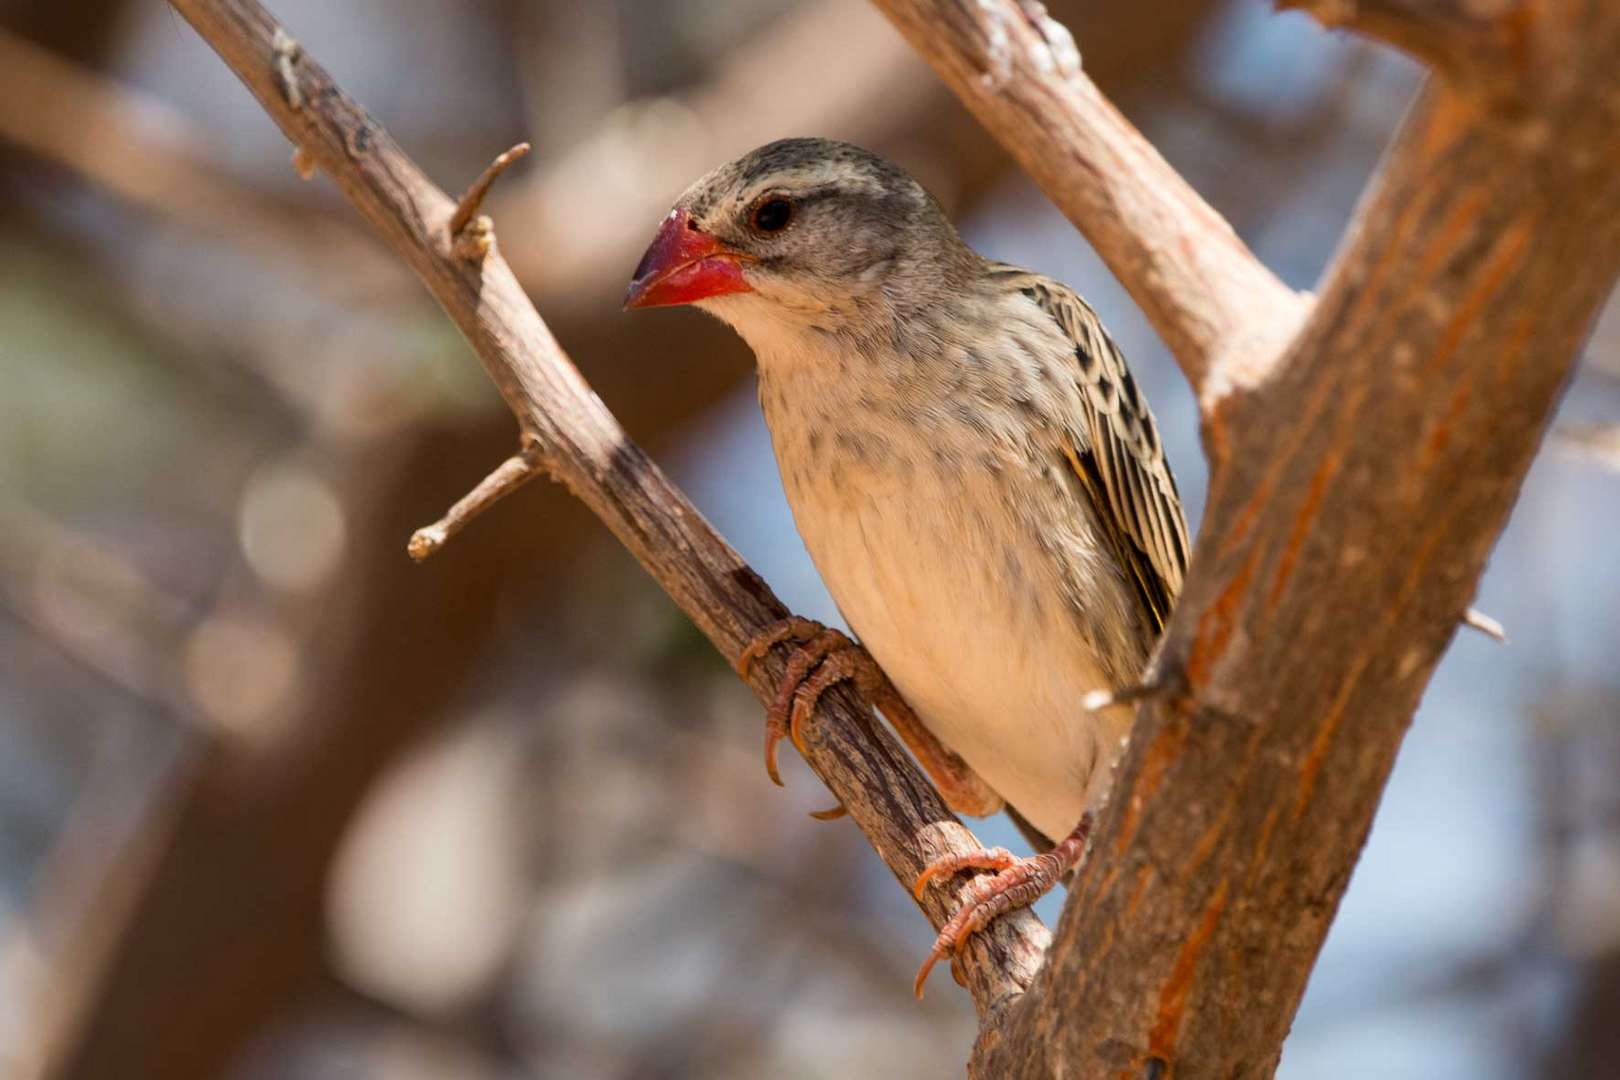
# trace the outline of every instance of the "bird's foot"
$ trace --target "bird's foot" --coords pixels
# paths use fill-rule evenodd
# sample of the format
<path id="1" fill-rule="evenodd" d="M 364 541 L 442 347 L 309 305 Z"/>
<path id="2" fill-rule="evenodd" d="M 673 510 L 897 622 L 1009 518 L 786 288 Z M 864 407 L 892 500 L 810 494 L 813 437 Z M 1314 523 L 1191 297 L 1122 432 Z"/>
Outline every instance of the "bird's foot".
<path id="1" fill-rule="evenodd" d="M 779 643 L 793 642 L 796 647 L 776 698 L 768 711 L 765 759 L 768 772 L 775 783 L 781 784 L 776 762 L 776 746 L 785 735 L 791 738 L 803 754 L 802 727 L 826 689 L 839 681 L 852 680 L 864 701 L 880 710 L 929 775 L 949 807 L 958 812 L 982 817 L 1003 808 L 1001 797 L 976 775 L 961 757 L 947 748 L 931 733 L 865 649 L 842 633 L 812 620 L 795 617 L 775 623 L 751 641 L 738 658 L 737 669 L 745 678 L 753 662 Z M 823 820 L 841 816 L 841 807 L 811 815 Z"/>
<path id="2" fill-rule="evenodd" d="M 786 736 L 802 754 L 806 751 L 803 729 L 825 690 L 841 681 L 852 680 L 868 702 L 881 705 L 879 698 L 894 691 L 868 652 L 842 632 L 806 618 L 791 617 L 774 624 L 752 640 L 739 657 L 736 668 L 746 678 L 752 663 L 778 644 L 791 641 L 796 647 L 789 658 L 787 671 L 767 713 L 765 755 L 766 770 L 775 784 L 782 785 L 777 763 L 777 745 Z M 837 809 L 813 815 L 822 818 L 841 816 Z"/>
<path id="3" fill-rule="evenodd" d="M 918 877 L 913 892 L 920 899 L 927 886 L 964 870 L 992 870 L 995 875 L 977 877 L 966 887 L 961 908 L 943 925 L 929 954 L 919 969 L 913 989 L 920 1000 L 928 973 L 941 958 L 957 955 L 968 938 L 1005 912 L 1029 906 L 1056 886 L 1061 879 L 1081 861 L 1092 826 L 1092 815 L 1088 810 L 1070 835 L 1046 853 L 1020 859 L 1004 848 L 985 849 L 948 856 L 932 863 Z"/>

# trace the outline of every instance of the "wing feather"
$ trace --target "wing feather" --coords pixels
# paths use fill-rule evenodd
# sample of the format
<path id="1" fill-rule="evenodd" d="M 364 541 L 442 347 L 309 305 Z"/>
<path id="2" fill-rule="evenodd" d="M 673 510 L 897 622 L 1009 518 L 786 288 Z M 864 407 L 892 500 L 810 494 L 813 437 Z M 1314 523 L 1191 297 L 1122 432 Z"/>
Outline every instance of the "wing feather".
<path id="1" fill-rule="evenodd" d="M 1072 418 L 1065 433 L 1065 457 L 1100 511 L 1112 543 L 1140 589 L 1145 605 L 1162 628 L 1184 580 L 1189 545 L 1185 520 L 1175 482 L 1165 457 L 1152 414 L 1119 350 L 1105 332 L 1096 314 L 1076 293 L 1052 279 L 1014 267 L 994 263 L 991 271 L 1004 286 L 1021 291 L 1047 313 L 1074 344 L 1075 377 L 1083 400 L 1082 415 Z"/>

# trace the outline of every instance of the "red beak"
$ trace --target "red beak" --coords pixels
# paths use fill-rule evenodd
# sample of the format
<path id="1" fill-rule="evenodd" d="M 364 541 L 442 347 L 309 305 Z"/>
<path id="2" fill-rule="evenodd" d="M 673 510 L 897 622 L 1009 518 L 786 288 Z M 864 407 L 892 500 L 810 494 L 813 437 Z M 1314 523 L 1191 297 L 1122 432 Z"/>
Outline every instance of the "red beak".
<path id="1" fill-rule="evenodd" d="M 752 291 L 741 272 L 740 262 L 748 257 L 723 245 L 714 237 L 691 226 L 690 215 L 683 209 L 676 209 L 666 218 L 635 271 L 623 302 L 626 309 L 685 304 L 723 294 Z"/>

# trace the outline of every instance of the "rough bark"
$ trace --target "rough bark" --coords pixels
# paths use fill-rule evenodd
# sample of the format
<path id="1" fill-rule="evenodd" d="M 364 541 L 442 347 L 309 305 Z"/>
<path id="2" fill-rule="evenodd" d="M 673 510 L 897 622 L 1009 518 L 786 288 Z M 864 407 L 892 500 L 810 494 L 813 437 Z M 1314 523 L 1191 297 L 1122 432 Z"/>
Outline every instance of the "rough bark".
<path id="1" fill-rule="evenodd" d="M 1037 986 L 984 1031 L 973 1069 L 977 1076 L 1269 1076 L 1368 830 L 1392 762 L 1431 672 L 1465 610 L 1590 325 L 1620 266 L 1620 9 L 1551 1 L 1532 8 L 1506 4 L 1491 28 L 1456 5 L 1382 4 L 1367 28 L 1386 33 L 1419 21 L 1422 41 L 1450 31 L 1509 41 L 1507 52 L 1482 49 L 1423 90 L 1326 276 L 1317 305 L 1297 339 L 1280 355 L 1256 357 L 1245 378 L 1202 388 L 1211 491 L 1188 580 L 1153 668 L 1167 695 L 1144 707 L 1090 858 L 1071 895 Z"/>

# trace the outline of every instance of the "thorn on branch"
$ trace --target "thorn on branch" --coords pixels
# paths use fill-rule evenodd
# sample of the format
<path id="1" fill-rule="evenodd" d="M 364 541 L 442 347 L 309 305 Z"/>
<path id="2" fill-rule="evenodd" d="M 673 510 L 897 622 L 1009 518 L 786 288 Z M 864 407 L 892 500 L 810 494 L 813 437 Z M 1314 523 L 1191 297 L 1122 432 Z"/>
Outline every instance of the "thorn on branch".
<path id="1" fill-rule="evenodd" d="M 449 232 L 457 254 L 470 261 L 476 261 L 487 255 L 493 243 L 493 225 L 489 217 L 478 214 L 483 201 L 493 184 L 509 166 L 529 153 L 532 144 L 522 141 L 496 157 L 467 190 L 460 200 L 449 222 Z"/>
<path id="2" fill-rule="evenodd" d="M 288 105 L 295 110 L 301 110 L 304 104 L 302 92 L 298 82 L 295 65 L 302 53 L 301 45 L 282 28 L 277 25 L 272 40 L 272 55 L 279 88 Z"/>
<path id="3" fill-rule="evenodd" d="M 1508 638 L 1504 627 L 1500 621 L 1474 608 L 1469 608 L 1464 614 L 1462 621 L 1464 625 L 1491 638 L 1501 644 L 1507 644 Z"/>
<path id="4" fill-rule="evenodd" d="M 459 532 L 476 516 L 542 471 L 543 461 L 537 447 L 527 444 L 523 450 L 509 458 L 494 470 L 467 495 L 453 505 L 443 518 L 431 525 L 417 530 L 409 541 L 408 552 L 413 561 L 422 562 L 442 548 L 449 538 Z"/>
<path id="5" fill-rule="evenodd" d="M 303 145 L 295 147 L 291 160 L 294 170 L 301 180 L 308 181 L 312 179 L 317 170 L 317 163 L 314 157 Z"/>

